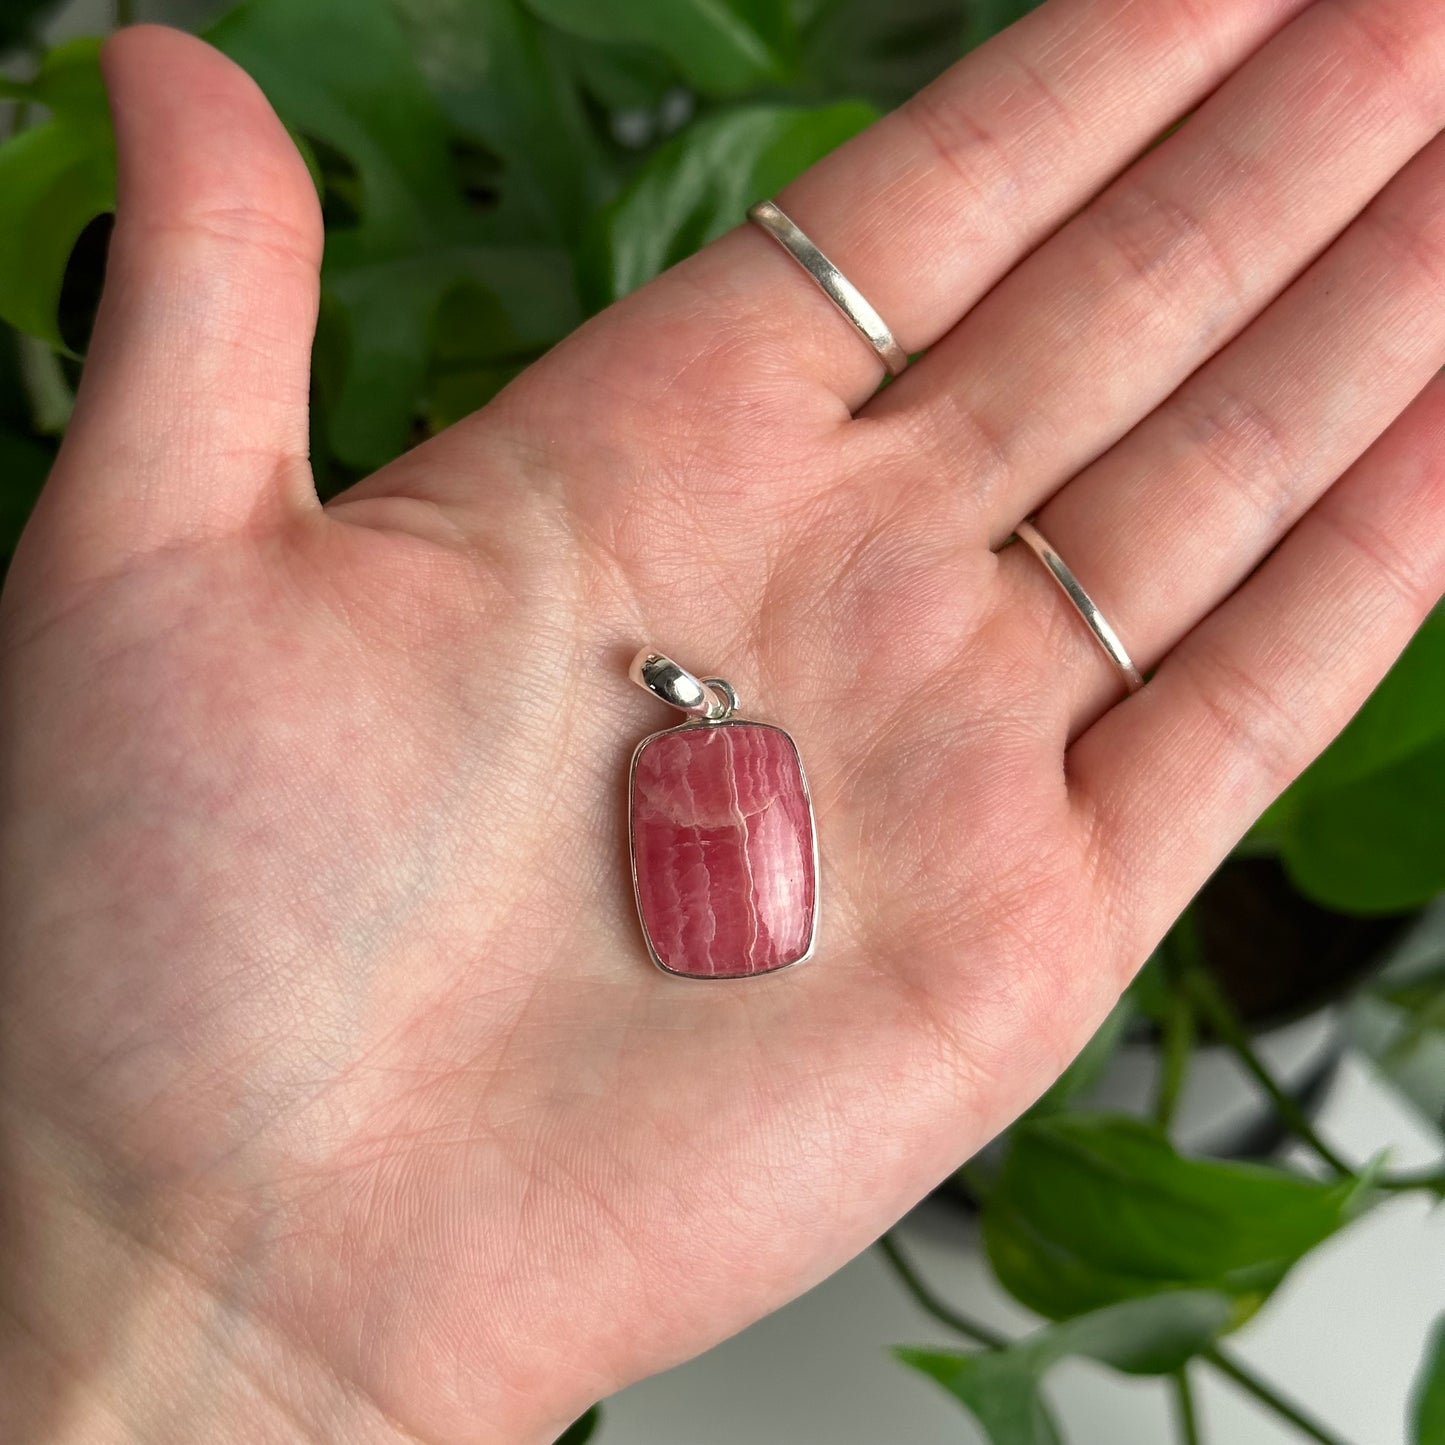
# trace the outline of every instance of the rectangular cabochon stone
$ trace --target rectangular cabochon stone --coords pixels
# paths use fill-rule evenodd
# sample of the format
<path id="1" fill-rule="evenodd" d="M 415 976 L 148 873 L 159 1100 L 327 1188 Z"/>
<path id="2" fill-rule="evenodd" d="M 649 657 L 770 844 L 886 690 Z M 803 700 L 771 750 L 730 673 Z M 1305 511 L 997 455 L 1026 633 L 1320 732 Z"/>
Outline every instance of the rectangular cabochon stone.
<path id="1" fill-rule="evenodd" d="M 728 722 L 684 727 L 653 735 L 642 743 L 634 763 L 630 804 L 632 854 L 639 910 L 651 950 L 668 970 L 696 977 L 736 977 L 768 972 L 800 960 L 812 945 L 817 899 L 813 828 L 806 787 L 796 747 L 784 730 L 760 723 Z"/>

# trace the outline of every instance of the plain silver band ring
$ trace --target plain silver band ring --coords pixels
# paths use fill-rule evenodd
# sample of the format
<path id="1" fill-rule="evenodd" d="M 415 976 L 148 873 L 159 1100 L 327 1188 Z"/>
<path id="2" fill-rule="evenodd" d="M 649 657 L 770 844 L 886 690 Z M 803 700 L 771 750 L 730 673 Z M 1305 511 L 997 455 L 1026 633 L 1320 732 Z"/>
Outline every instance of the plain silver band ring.
<path id="1" fill-rule="evenodd" d="M 890 375 L 897 376 L 907 367 L 909 357 L 882 318 L 856 287 L 772 200 L 762 200 L 748 209 L 747 217 L 775 239 L 812 278 L 882 360 Z"/>
<path id="2" fill-rule="evenodd" d="M 1043 563 L 1054 580 L 1087 625 L 1100 647 L 1123 676 L 1130 695 L 1143 687 L 1143 678 L 1113 629 L 1068 566 L 1029 520 L 1018 523 L 1014 534 L 1028 546 Z"/>

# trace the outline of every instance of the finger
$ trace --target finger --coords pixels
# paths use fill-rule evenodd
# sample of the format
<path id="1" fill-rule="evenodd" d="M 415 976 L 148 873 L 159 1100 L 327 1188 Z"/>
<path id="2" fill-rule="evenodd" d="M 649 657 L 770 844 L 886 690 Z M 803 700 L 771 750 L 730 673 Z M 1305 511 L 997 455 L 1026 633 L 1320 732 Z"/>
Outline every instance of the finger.
<path id="1" fill-rule="evenodd" d="M 1392 423 L 1445 363 L 1445 320 L 1437 307 L 1445 265 L 1445 143 L 1442 137 L 1415 159 L 1332 248 L 1268 311 L 1109 454 L 1062 489 L 1038 515 L 1038 526 L 1083 582 L 1136 661 L 1146 669 L 1237 586 L 1305 511 Z M 1048 637 L 1039 655 L 1075 730 L 1117 696 L 1118 679 L 1027 550 L 1010 548 L 1000 558 L 1005 609 L 1023 627 Z"/>
<path id="2" fill-rule="evenodd" d="M 862 292 L 911 352 L 931 345 L 1021 258 L 1224 77 L 1307 0 L 1164 0 L 1142 7 L 1129 0 L 1053 0 L 958 63 L 909 102 L 835 151 L 786 188 L 778 201 Z M 628 298 L 587 340 L 598 374 L 615 374 L 615 318 L 647 339 L 636 362 L 655 392 L 702 351 L 716 364 L 734 363 L 739 385 L 761 376 L 803 385 L 836 412 L 838 397 L 855 408 L 875 389 L 883 373 L 881 363 L 801 269 L 776 244 L 752 226 L 741 226 Z"/>
<path id="3" fill-rule="evenodd" d="M 315 499 L 306 467 L 309 354 L 317 303 L 321 224 L 314 188 L 297 150 L 254 82 L 232 62 L 192 36 L 144 25 L 116 34 L 103 53 L 118 147 L 118 204 L 104 291 L 74 417 L 44 504 L 104 548 L 140 549 L 246 526 Z"/>
<path id="4" fill-rule="evenodd" d="M 1093 830 L 1102 884 L 1133 911 L 1117 920 L 1141 956 L 1261 811 L 1320 752 L 1366 698 L 1445 589 L 1445 380 L 1436 379 L 1372 450 L 1307 514 L 1256 575 L 1166 658 L 1143 692 L 1105 715 L 1075 743 L 1068 758 L 1079 807 Z"/>
<path id="5" fill-rule="evenodd" d="M 965 481 L 981 506 L 980 524 L 994 546 L 1062 484 L 1125 434 L 1278 295 L 1445 124 L 1445 10 L 1418 0 L 1342 0 L 1309 8 L 1222 86 L 1181 129 L 1142 160 L 1011 275 L 914 370 L 867 409 L 870 416 L 901 418 L 924 466 Z"/>

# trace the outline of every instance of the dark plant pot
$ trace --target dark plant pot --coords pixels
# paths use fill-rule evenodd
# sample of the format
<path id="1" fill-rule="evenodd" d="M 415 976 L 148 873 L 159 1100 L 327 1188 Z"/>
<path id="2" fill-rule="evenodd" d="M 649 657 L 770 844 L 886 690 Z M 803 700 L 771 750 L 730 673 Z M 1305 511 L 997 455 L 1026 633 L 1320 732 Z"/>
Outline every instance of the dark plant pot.
<path id="1" fill-rule="evenodd" d="M 1337 912 L 1308 899 L 1295 888 L 1277 860 L 1267 857 L 1229 858 L 1200 893 L 1194 909 L 1204 960 L 1273 1073 L 1311 1118 L 1328 1092 L 1347 1040 L 1346 1006 L 1352 994 L 1391 959 L 1419 914 L 1364 917 Z M 1276 1152 L 1288 1136 L 1275 1111 L 1229 1053 L 1205 1034 L 1194 1060 L 1196 1086 L 1178 1120 L 1177 1135 L 1186 1147 L 1226 1157 L 1266 1157 Z M 1156 1036 L 1149 1030 L 1129 1041 L 1124 1052 L 1142 1049 L 1155 1054 Z"/>
<path id="2" fill-rule="evenodd" d="M 1254 1032 L 1266 1031 L 1340 1001 L 1376 971 L 1400 941 L 1418 914 L 1363 917 L 1333 911 L 1299 894 L 1276 859 L 1267 857 L 1232 857 L 1215 873 L 1196 899 L 1195 913 L 1205 960 L 1238 1015 Z"/>

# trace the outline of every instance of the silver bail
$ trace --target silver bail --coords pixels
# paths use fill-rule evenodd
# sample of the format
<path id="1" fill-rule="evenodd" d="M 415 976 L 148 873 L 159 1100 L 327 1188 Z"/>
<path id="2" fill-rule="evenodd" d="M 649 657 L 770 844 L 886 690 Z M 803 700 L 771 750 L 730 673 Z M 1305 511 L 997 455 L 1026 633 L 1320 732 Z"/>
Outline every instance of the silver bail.
<path id="1" fill-rule="evenodd" d="M 738 704 L 737 694 L 729 683 L 717 677 L 699 678 L 670 658 L 645 646 L 633 659 L 629 667 L 629 678 L 662 701 L 692 717 L 711 722 L 723 721 L 732 715 Z"/>

